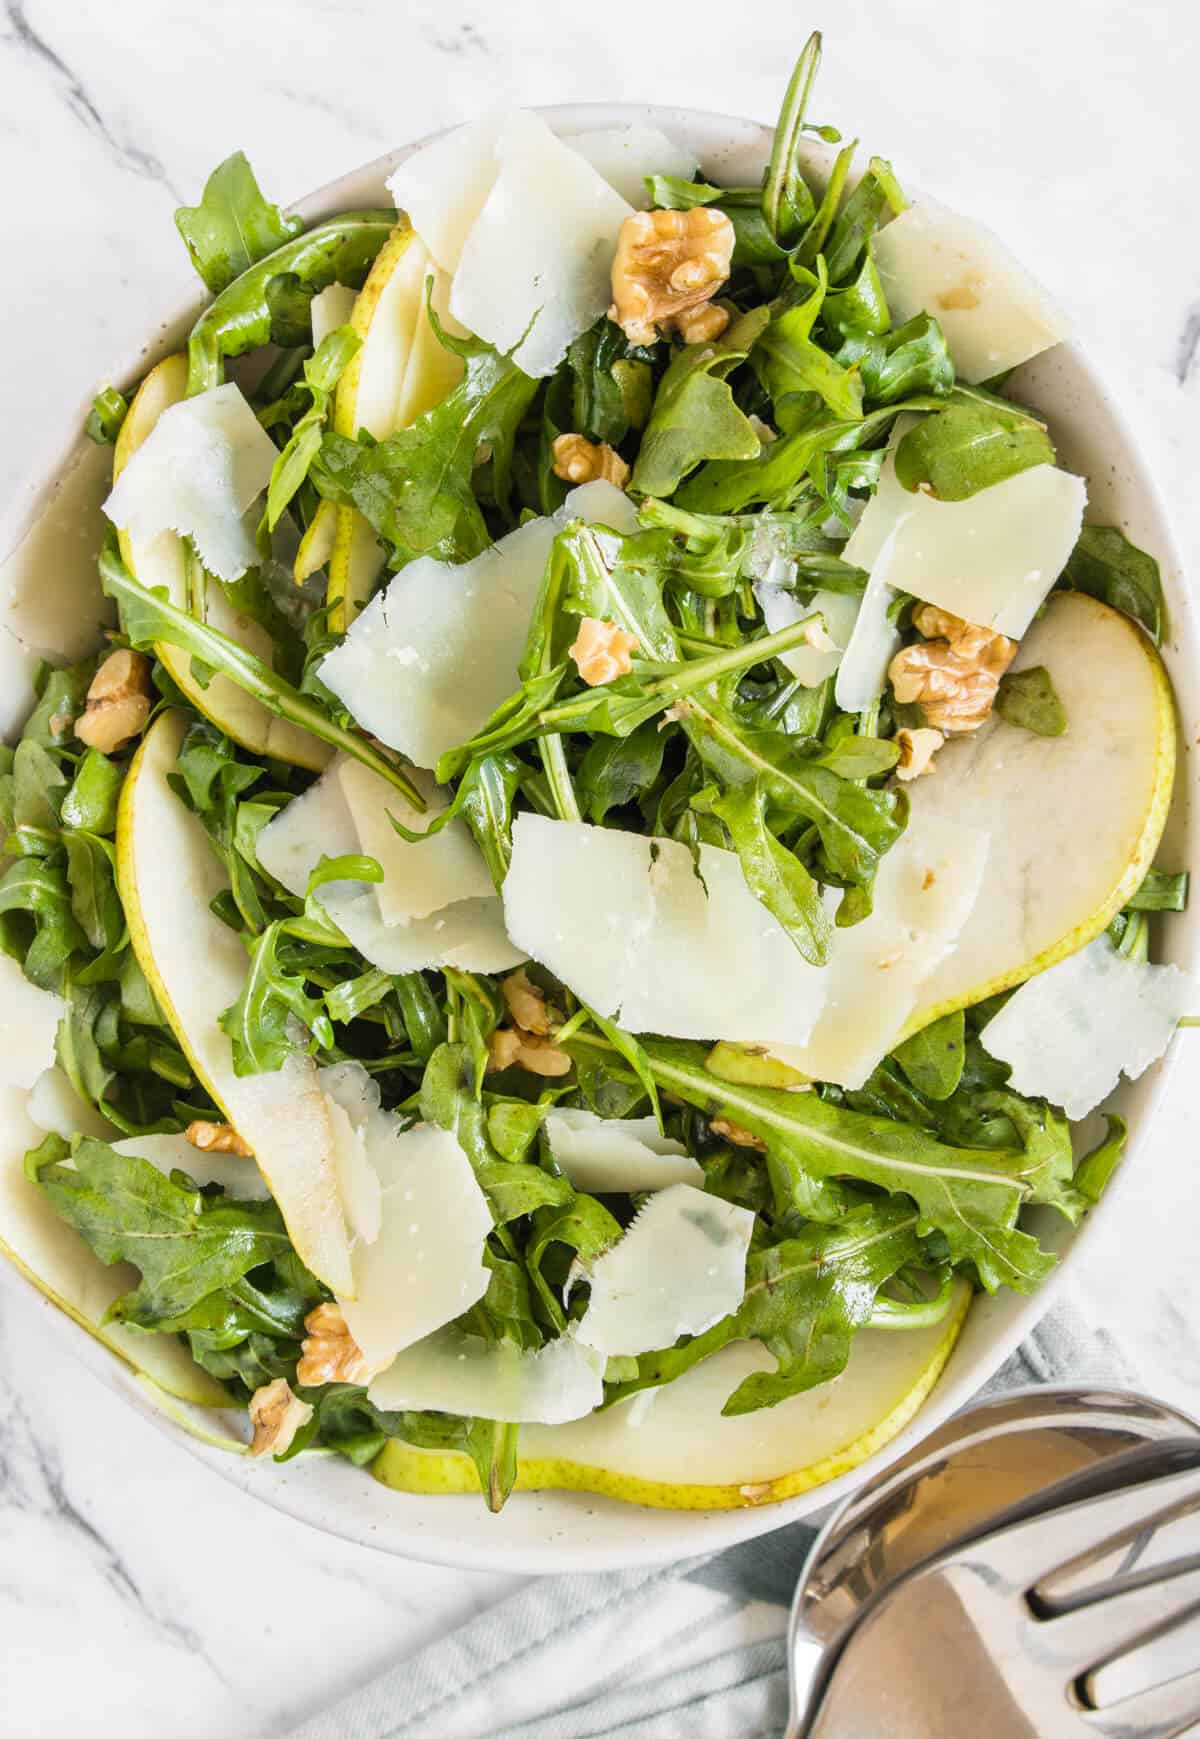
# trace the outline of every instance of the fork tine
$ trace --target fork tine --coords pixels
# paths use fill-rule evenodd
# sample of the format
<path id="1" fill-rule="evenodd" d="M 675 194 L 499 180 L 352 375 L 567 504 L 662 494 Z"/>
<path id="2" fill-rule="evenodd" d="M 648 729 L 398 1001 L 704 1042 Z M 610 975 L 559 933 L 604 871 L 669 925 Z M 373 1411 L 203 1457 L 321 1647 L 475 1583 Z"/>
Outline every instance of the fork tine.
<path id="1" fill-rule="evenodd" d="M 1086 1728 L 1099 1739 L 1179 1739 L 1200 1721 L 1200 1669 L 1100 1710 L 1088 1711 L 1081 1716 Z"/>
<path id="2" fill-rule="evenodd" d="M 988 1541 L 988 1561 L 1014 1588 L 1031 1589 L 1052 1573 L 1088 1554 L 1114 1536 L 1151 1525 L 1159 1515 L 1200 1499 L 1200 1469 L 1194 1468 L 1183 1473 L 1147 1480 L 1143 1483 L 1047 1513 L 993 1534 Z"/>
<path id="3" fill-rule="evenodd" d="M 1023 1641 L 1031 1656 L 1044 1664 L 1056 1666 L 1066 1677 L 1074 1680 L 1104 1661 L 1117 1657 L 1149 1634 L 1165 1630 L 1200 1608 L 1200 1569 L 1133 1588 L 1050 1619 L 1030 1619 L 1023 1628 Z"/>

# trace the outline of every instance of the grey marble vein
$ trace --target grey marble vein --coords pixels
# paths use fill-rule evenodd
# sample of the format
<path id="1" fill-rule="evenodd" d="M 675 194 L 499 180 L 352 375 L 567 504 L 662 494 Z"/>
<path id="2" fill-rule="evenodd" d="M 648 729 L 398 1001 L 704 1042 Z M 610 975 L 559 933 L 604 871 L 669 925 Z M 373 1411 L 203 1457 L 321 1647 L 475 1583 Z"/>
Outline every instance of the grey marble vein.
<path id="1" fill-rule="evenodd" d="M 119 136 L 90 95 L 80 76 L 28 20 L 25 0 L 4 0 L 4 12 L 10 26 L 11 39 L 28 59 L 50 74 L 70 110 L 85 127 L 101 140 L 121 166 L 134 173 L 161 184 L 182 204 L 182 197 L 173 186 L 160 159 L 129 140 Z"/>
<path id="2" fill-rule="evenodd" d="M 1175 378 L 1180 385 L 1186 384 L 1190 377 L 1200 349 L 1200 304 L 1195 304 L 1190 308 L 1177 344 L 1175 364 Z"/>

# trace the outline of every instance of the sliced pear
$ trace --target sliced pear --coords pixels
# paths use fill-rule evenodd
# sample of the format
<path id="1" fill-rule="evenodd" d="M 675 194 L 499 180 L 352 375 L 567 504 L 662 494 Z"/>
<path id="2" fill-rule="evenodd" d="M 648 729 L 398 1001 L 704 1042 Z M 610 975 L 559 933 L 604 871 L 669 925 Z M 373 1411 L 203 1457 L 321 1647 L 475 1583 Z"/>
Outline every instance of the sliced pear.
<path id="1" fill-rule="evenodd" d="M 145 1374 L 160 1389 L 181 1400 L 205 1407 L 228 1407 L 230 1397 L 194 1361 L 182 1342 L 172 1335 L 146 1333 L 103 1319 L 112 1302 L 138 1285 L 138 1272 L 126 1263 L 106 1267 L 91 1251 L 79 1235 L 57 1214 L 43 1191 L 26 1177 L 23 1167 L 24 1153 L 41 1142 L 44 1134 L 29 1117 L 24 1091 L 4 1086 L 0 1095 L 0 1251 L 41 1294 L 132 1369 Z"/>
<path id="2" fill-rule="evenodd" d="M 1167 817 L 1174 777 L 1176 720 L 1169 679 L 1151 640 L 1133 620 L 1080 592 L 1054 594 L 1044 615 L 1022 643 L 1013 669 L 1045 666 L 1067 714 L 1068 731 L 1058 738 L 1038 736 L 994 716 L 977 733 L 949 742 L 938 754 L 934 772 L 911 783 L 910 835 L 936 822 L 993 831 L 978 897 L 952 951 L 923 985 L 906 1033 L 1008 988 L 1081 948 L 1102 931 L 1138 888 L 1152 860 Z"/>
<path id="3" fill-rule="evenodd" d="M 152 727 L 134 759 L 122 791 L 117 828 L 117 880 L 135 953 L 164 1013 L 201 1081 L 252 1149 L 299 1254 L 314 1273 L 341 1296 L 354 1296 L 349 1241 L 338 1186 L 333 1132 L 313 1062 L 297 1053 L 278 1071 L 240 1077 L 234 1071 L 230 1040 L 219 1025 L 219 1017 L 241 994 L 248 959 L 238 937 L 210 911 L 210 901 L 226 886 L 225 875 L 202 827 L 168 786 L 167 777 L 174 770 L 187 721 L 179 712 L 165 712 Z"/>
<path id="4" fill-rule="evenodd" d="M 293 574 L 297 584 L 301 585 L 331 560 L 336 539 L 338 510 L 333 502 L 323 499 L 319 504 L 312 520 L 300 540 L 293 563 Z"/>
<path id="5" fill-rule="evenodd" d="M 258 701 L 219 673 L 203 688 L 192 675 L 190 654 L 162 643 L 155 650 L 171 677 L 195 707 L 231 738 L 254 754 L 267 755 L 318 771 L 327 764 L 331 753 L 327 746 L 297 726 L 268 712 Z M 149 372 L 134 398 L 117 439 L 113 464 L 114 482 L 153 429 L 163 411 L 185 397 L 188 364 L 184 354 L 168 357 Z M 186 602 L 185 548 L 182 538 L 170 531 L 142 539 L 120 530 L 119 541 L 123 561 L 138 580 L 148 587 L 165 587 L 172 602 L 182 607 Z M 270 665 L 273 660 L 274 645 L 267 630 L 234 608 L 220 584 L 212 581 L 206 589 L 206 620 Z"/>
<path id="6" fill-rule="evenodd" d="M 353 439 L 364 428 L 378 441 L 405 426 L 445 396 L 461 375 L 462 363 L 439 343 L 426 314 L 426 279 L 434 275 L 434 302 L 444 320 L 447 311 L 449 279 L 432 261 L 426 247 L 402 216 L 375 262 L 356 301 L 349 323 L 363 342 L 338 384 L 334 413 L 334 431 Z M 331 628 L 342 632 L 368 602 L 384 564 L 384 556 L 369 525 L 353 508 L 338 508 L 329 565 L 328 597 Z M 314 534 L 317 548 L 328 532 Z"/>
<path id="7" fill-rule="evenodd" d="M 522 1427 L 517 1489 L 575 1489 L 665 1509 L 726 1509 L 782 1501 L 852 1471 L 909 1424 L 937 1382 L 961 1329 L 970 1299 L 969 1287 L 959 1281 L 949 1314 L 937 1324 L 900 1334 L 866 1329 L 855 1337 L 848 1367 L 838 1379 L 767 1409 L 727 1419 L 720 1408 L 738 1383 L 753 1371 L 772 1368 L 775 1362 L 759 1343 L 737 1343 L 706 1360 L 665 1387 L 566 1425 Z M 432 1494 L 479 1492 L 474 1465 L 462 1455 L 414 1448 L 393 1438 L 372 1465 L 375 1477 L 394 1489 Z"/>

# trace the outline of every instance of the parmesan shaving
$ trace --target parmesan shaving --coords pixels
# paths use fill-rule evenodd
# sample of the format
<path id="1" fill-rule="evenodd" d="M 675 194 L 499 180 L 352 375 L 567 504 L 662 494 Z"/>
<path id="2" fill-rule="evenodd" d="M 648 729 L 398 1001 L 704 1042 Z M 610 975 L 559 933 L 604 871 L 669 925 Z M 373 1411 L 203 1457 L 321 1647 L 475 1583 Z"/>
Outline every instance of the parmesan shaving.
<path id="1" fill-rule="evenodd" d="M 604 1358 L 568 1334 L 536 1350 L 524 1350 L 508 1342 L 493 1342 L 449 1328 L 404 1351 L 369 1387 L 368 1398 L 383 1410 L 429 1410 L 514 1423 L 559 1424 L 586 1416 L 603 1401 Z"/>
<path id="2" fill-rule="evenodd" d="M 661 1134 L 655 1118 L 605 1119 L 585 1109 L 559 1107 L 548 1112 L 544 1126 L 554 1160 L 577 1189 L 591 1193 L 652 1191 L 680 1182 L 702 1186 L 704 1170 L 680 1143 Z"/>

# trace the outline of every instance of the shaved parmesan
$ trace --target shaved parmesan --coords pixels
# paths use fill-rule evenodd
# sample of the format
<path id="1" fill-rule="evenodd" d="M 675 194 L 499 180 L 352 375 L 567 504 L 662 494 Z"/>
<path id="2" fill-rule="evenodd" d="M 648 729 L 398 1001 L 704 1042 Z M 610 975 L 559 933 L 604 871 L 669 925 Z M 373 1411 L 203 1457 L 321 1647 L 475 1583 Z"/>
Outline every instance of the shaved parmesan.
<path id="1" fill-rule="evenodd" d="M 869 569 L 873 585 L 877 579 L 970 621 L 1020 639 L 1058 578 L 1078 538 L 1086 497 L 1085 481 L 1050 465 L 1035 466 L 958 502 L 944 502 L 924 493 L 907 491 L 895 475 L 895 446 L 916 420 L 908 416 L 898 419 L 878 487 L 843 552 L 844 560 Z"/>
<path id="2" fill-rule="evenodd" d="M 816 687 L 837 670 L 850 640 L 859 611 L 860 599 L 856 596 L 819 589 L 808 604 L 800 604 L 792 591 L 760 580 L 754 589 L 769 632 L 775 633 L 818 611 L 823 615 L 826 633 L 834 643 L 834 650 L 824 652 L 804 644 L 779 654 L 782 664 L 807 687 Z"/>
<path id="3" fill-rule="evenodd" d="M 989 834 L 958 823 L 938 822 L 918 827 L 912 824 L 879 863 L 871 915 L 856 925 L 835 930 L 827 968 L 827 1000 L 808 1043 L 794 1047 L 772 1047 L 771 1054 L 814 1079 L 857 1090 L 899 1038 L 924 982 L 952 949 L 978 898 L 989 847 Z"/>
<path id="4" fill-rule="evenodd" d="M 978 384 L 1023 362 L 1069 335 L 1069 322 L 1051 298 L 988 229 L 932 201 L 923 200 L 910 206 L 875 236 L 874 255 L 895 326 L 924 311 L 934 315 L 943 329 L 958 378 Z"/>
<path id="5" fill-rule="evenodd" d="M 678 1142 L 661 1134 L 654 1116 L 634 1119 L 604 1119 L 585 1109 L 559 1107 L 548 1112 L 544 1126 L 554 1160 L 578 1190 L 595 1193 L 657 1190 L 679 1182 L 702 1186 L 704 1176 L 702 1167 Z"/>
<path id="6" fill-rule="evenodd" d="M 1197 1012 L 1200 996 L 1195 979 L 1175 967 L 1132 960 L 1120 955 L 1104 933 L 1088 946 L 1028 980 L 980 1032 L 981 1043 L 991 1055 L 1011 1066 L 1010 1084 L 1016 1091 L 1061 1105 L 1071 1120 L 1081 1120 L 1113 1090 L 1121 1074 L 1135 1079 L 1165 1052 L 1182 1016 Z"/>
<path id="7" fill-rule="evenodd" d="M 592 1265 L 590 1303 L 576 1330 L 581 1341 L 608 1356 L 631 1355 L 672 1346 L 681 1335 L 699 1335 L 738 1308 L 744 1295 L 746 1258 L 755 1221 L 755 1213 L 681 1182 L 650 1197 L 620 1241 Z"/>
<path id="8" fill-rule="evenodd" d="M 459 900 L 428 917 L 390 926 L 382 920 L 374 887 L 355 892 L 352 883 L 324 886 L 317 896 L 327 914 L 365 959 L 391 975 L 445 965 L 478 972 L 496 973 L 520 964 L 526 955 L 508 939 L 499 898 Z"/>
<path id="9" fill-rule="evenodd" d="M 428 806 L 423 814 L 412 807 L 393 787 L 361 763 L 344 756 L 334 763 L 335 773 L 350 811 L 361 851 L 380 863 L 386 879 L 375 889 L 381 917 L 389 926 L 428 916 L 459 900 L 494 898 L 494 888 L 489 871 L 467 824 L 459 818 L 451 821 L 425 843 L 413 844 L 399 836 L 388 817 L 393 816 L 411 831 L 423 832 L 446 810 L 449 801 L 429 775 L 418 773 L 412 776 Z"/>
<path id="10" fill-rule="evenodd" d="M 515 1423 L 558 1424 L 583 1417 L 602 1403 L 604 1358 L 568 1334 L 535 1350 L 524 1350 L 508 1342 L 493 1342 L 449 1328 L 406 1350 L 369 1385 L 368 1398 L 383 1410 L 429 1410 Z"/>
<path id="11" fill-rule="evenodd" d="M 796 1045 L 808 1038 L 824 1000 L 826 972 L 803 961 L 775 919 L 748 890 L 735 854 L 702 844 L 698 876 L 689 850 L 682 843 L 524 813 L 514 823 L 512 862 L 503 889 L 507 930 L 513 942 L 547 967 L 589 1005 L 635 1032 L 650 1031 L 686 1039 L 756 1039 Z"/>
<path id="12" fill-rule="evenodd" d="M 449 311 L 450 280 L 448 274 L 431 261 L 427 261 L 427 277 L 420 288 L 420 305 L 404 375 L 403 387 L 395 408 L 396 427 L 405 427 L 446 398 L 462 377 L 464 370 L 463 359 L 445 346 L 428 315 L 429 303 L 444 332 L 457 336 L 465 336 L 465 330 Z M 431 277 L 433 286 L 427 305 L 426 293 Z"/>
<path id="13" fill-rule="evenodd" d="M 341 1105 L 331 1098 L 327 1107 L 334 1139 L 335 1168 L 347 1225 L 353 1239 L 371 1242 L 377 1238 L 381 1229 L 382 1199 L 380 1182 L 367 1157 L 363 1131 L 355 1126 Z"/>
<path id="14" fill-rule="evenodd" d="M 196 1149 L 182 1134 L 154 1134 L 131 1137 L 110 1143 L 116 1152 L 143 1158 L 166 1176 L 175 1171 L 183 1171 L 199 1186 L 216 1184 L 233 1200 L 270 1200 L 270 1191 L 254 1160 L 236 1155 Z"/>
<path id="15" fill-rule="evenodd" d="M 313 347 L 318 347 L 325 337 L 350 321 L 356 299 L 356 292 L 344 284 L 332 283 L 313 297 L 310 306 Z"/>
<path id="16" fill-rule="evenodd" d="M 343 1132 L 353 1132 L 351 1168 L 341 1174 L 355 1236 L 351 1253 L 355 1297 L 339 1299 L 349 1330 L 372 1366 L 382 1370 L 397 1353 L 455 1319 L 477 1302 L 487 1288 L 489 1273 L 483 1262 L 484 1243 L 493 1225 L 492 1213 L 467 1157 L 454 1137 L 437 1126 L 421 1125 L 406 1130 L 397 1114 L 382 1110 L 369 1078 L 358 1065 L 345 1064 L 321 1072 L 321 1080 Z"/>
<path id="17" fill-rule="evenodd" d="M 499 170 L 496 147 L 503 117 L 495 113 L 455 129 L 409 155 L 394 171 L 386 183 L 398 209 L 403 210 L 440 267 L 451 274 L 457 270 L 466 239 L 493 186 Z"/>
<path id="18" fill-rule="evenodd" d="M 78 1134 L 108 1141 L 116 1132 L 115 1128 L 79 1095 L 67 1074 L 61 1067 L 55 1065 L 41 1072 L 30 1091 L 26 1109 L 30 1121 L 41 1131 L 57 1133 L 68 1141 Z"/>
<path id="19" fill-rule="evenodd" d="M 470 329 L 534 377 L 552 374 L 573 340 L 603 314 L 611 301 L 610 271 L 620 229 L 632 209 L 582 156 L 557 139 L 545 121 L 528 111 L 516 111 L 504 121 L 497 144 L 499 174 L 462 247 L 451 295 L 451 310 Z"/>
<path id="20" fill-rule="evenodd" d="M 619 527 L 633 524 L 634 509 L 622 492 L 605 482 L 594 482 L 571 492 L 555 517 L 537 519 L 509 534 L 471 561 L 455 567 L 423 556 L 401 570 L 352 624 L 343 642 L 320 663 L 320 679 L 371 733 L 421 766 L 433 766 L 442 753 L 471 737 L 518 685 L 517 670 L 546 562 L 555 536 L 572 517 Z"/>
<path id="21" fill-rule="evenodd" d="M 191 537 L 203 565 L 221 580 L 234 581 L 257 560 L 252 528 L 244 521 L 249 509 L 267 486 L 278 452 L 236 385 L 227 383 L 167 407 L 122 471 L 103 507 L 108 518 L 120 529 L 141 540 L 169 530 Z"/>
<path id="22" fill-rule="evenodd" d="M 888 564 L 895 533 L 883 540 L 878 559 L 872 567 L 837 674 L 835 701 L 838 707 L 848 712 L 862 712 L 873 706 L 882 694 L 891 660 L 900 645 L 900 635 L 889 613 L 897 595 L 887 580 Z M 865 566 L 860 557 L 852 557 L 844 552 L 844 558 Z M 857 534 L 857 530 L 845 547 L 848 552 Z"/>
<path id="23" fill-rule="evenodd" d="M 421 816 L 407 807 L 396 791 L 368 771 L 364 781 L 346 770 L 359 764 L 339 759 L 300 797 L 288 804 L 258 835 L 255 849 L 259 864 L 297 897 L 304 897 L 310 875 L 323 858 L 363 853 L 379 860 L 385 876 L 381 885 L 346 881 L 323 884 L 316 897 L 328 916 L 369 963 L 394 974 L 444 965 L 495 973 L 520 963 L 525 955 L 507 939 L 502 906 L 471 837 L 454 839 L 454 823 L 428 843 L 413 845 L 403 841 L 386 820 L 388 810 L 419 827 Z M 346 792 L 352 791 L 359 815 L 369 816 L 367 839 L 361 836 Z M 463 888 L 482 887 L 483 895 L 463 895 Z"/>
<path id="24" fill-rule="evenodd" d="M 63 999 L 29 982 L 16 960 L 6 953 L 0 953 L 0 1086 L 32 1088 L 42 1072 L 54 1064 L 56 1032 L 66 1009 Z"/>
<path id="25" fill-rule="evenodd" d="M 653 204 L 646 185 L 646 177 L 662 175 L 691 180 L 696 170 L 696 158 L 691 150 L 676 143 L 657 128 L 646 125 L 633 125 L 626 127 L 595 130 L 566 136 L 562 142 L 584 158 L 631 207 L 644 208 Z"/>

